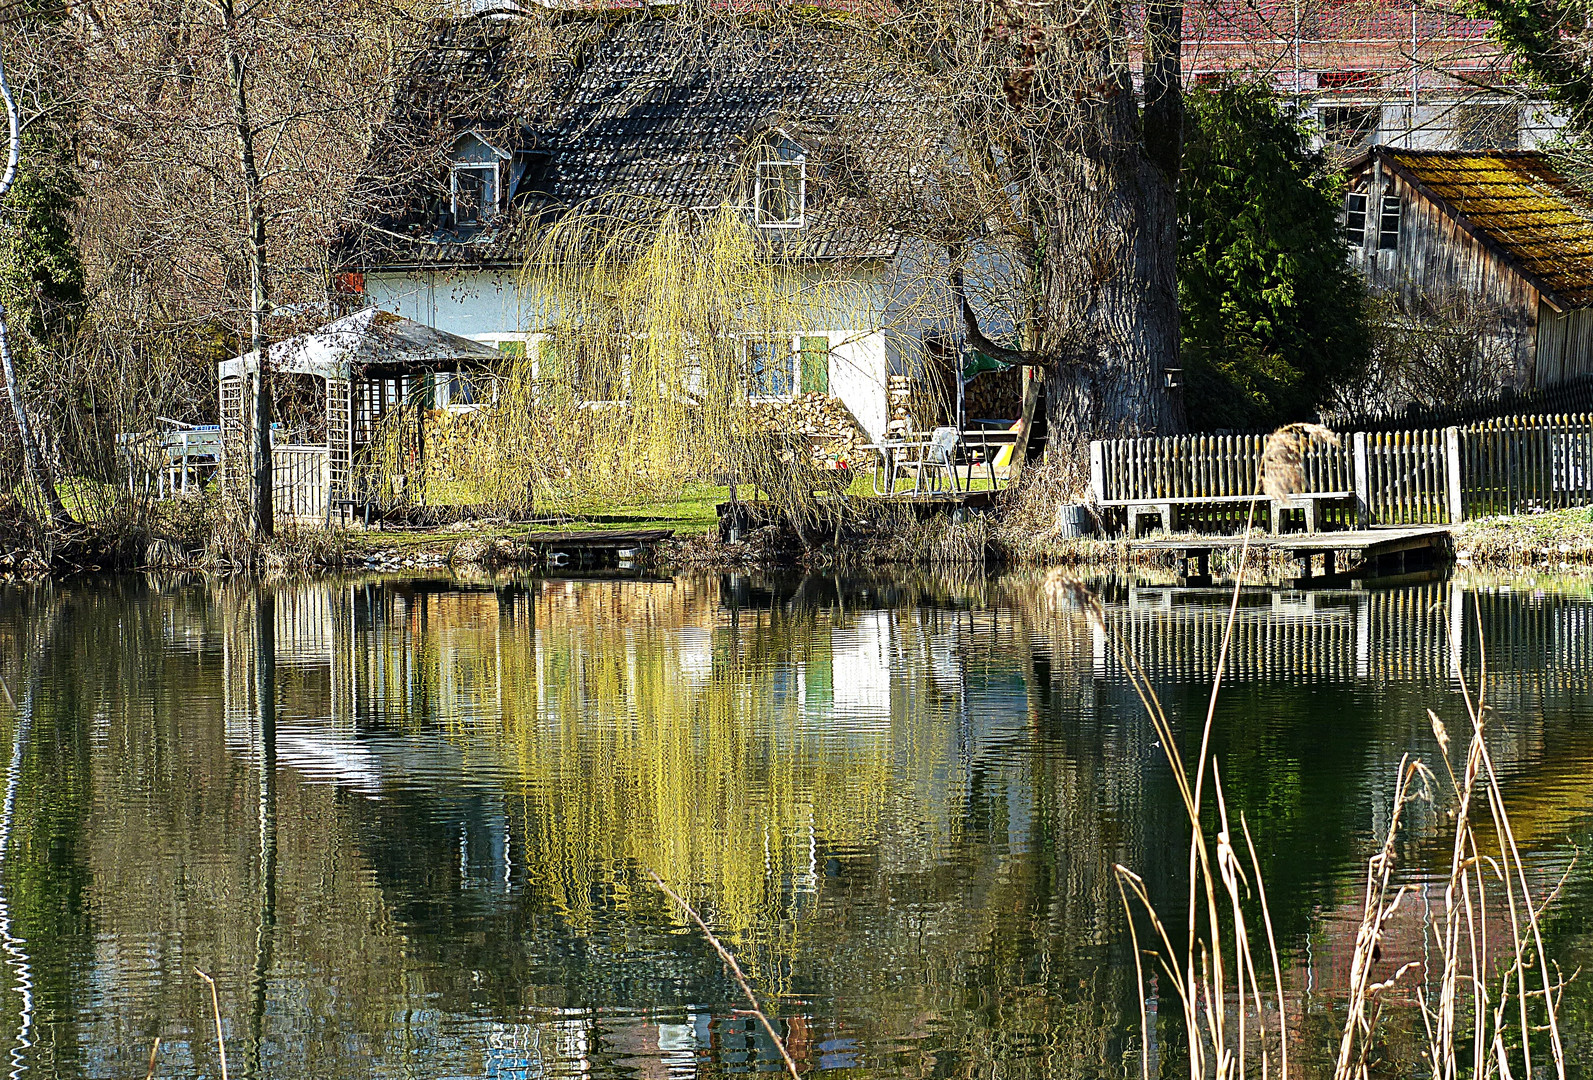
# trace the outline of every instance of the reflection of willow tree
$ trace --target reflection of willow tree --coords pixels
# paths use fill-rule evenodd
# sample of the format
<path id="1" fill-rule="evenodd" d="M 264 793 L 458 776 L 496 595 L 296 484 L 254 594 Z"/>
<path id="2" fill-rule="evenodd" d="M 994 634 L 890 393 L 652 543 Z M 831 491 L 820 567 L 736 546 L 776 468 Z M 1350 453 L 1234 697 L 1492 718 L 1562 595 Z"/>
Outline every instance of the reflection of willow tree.
<path id="1" fill-rule="evenodd" d="M 907 1055 L 941 1056 L 977 1073 L 1001 1062 L 1060 1075 L 1124 1053 L 1130 965 L 1114 935 L 1118 910 L 1109 868 L 1116 857 L 1170 844 L 1147 809 L 1134 763 L 1143 758 L 1092 726 L 1062 734 L 1089 687 L 1090 639 L 1084 624 L 1056 626 L 1041 610 L 976 614 L 999 635 L 984 642 L 963 637 L 970 611 L 905 608 L 890 612 L 801 605 L 821 590 L 799 585 L 786 600 L 722 611 L 684 582 L 681 586 L 547 585 L 505 617 L 492 593 L 429 597 L 369 647 L 391 651 L 390 663 L 361 658 L 360 671 L 390 671 L 387 694 L 408 685 L 412 701 L 440 701 L 462 752 L 506 757 L 508 804 L 531 907 L 553 911 L 573 932 L 606 938 L 616 919 L 642 927 L 681 923 L 646 882 L 649 867 L 694 900 L 734 946 L 765 991 L 865 1007 Z M 867 625 L 887 633 L 892 677 L 884 715 L 862 717 L 826 702 L 847 676 L 832 665 Z M 963 695 L 987 685 L 1010 697 L 1011 712 L 969 716 Z M 423 668 L 397 669 L 422 627 L 431 644 Z M 968 596 L 925 585 L 911 591 L 966 605 Z M 1003 602 L 1034 597 L 1020 589 L 1001 593 Z"/>
<path id="2" fill-rule="evenodd" d="M 654 920 L 663 909 L 645 876 L 649 867 L 704 907 L 717 926 L 747 951 L 746 962 L 771 989 L 779 989 L 795 943 L 788 936 L 795 912 L 817 892 L 822 868 L 814 866 L 814 850 L 862 849 L 878 836 L 889 811 L 945 834 L 944 809 L 912 801 L 921 784 L 902 783 L 904 770 L 928 775 L 947 768 L 943 717 L 932 708 L 908 709 L 898 695 L 891 718 L 870 718 L 867 727 L 846 733 L 815 710 L 829 693 L 832 633 L 829 626 L 793 628 L 782 616 L 750 611 L 716 621 L 698 598 L 667 588 L 595 585 L 570 595 L 551 588 L 511 617 L 512 633 L 483 609 L 491 594 L 428 598 L 430 652 L 415 653 L 409 632 L 390 633 L 379 647 L 433 660 L 403 674 L 412 684 L 447 687 L 460 735 L 482 736 L 485 723 L 514 780 L 507 791 L 525 833 L 525 871 L 532 888 L 579 933 L 593 928 L 600 904 Z M 536 649 L 525 649 L 535 611 Z M 481 717 L 477 723 L 459 723 L 459 713 Z"/>

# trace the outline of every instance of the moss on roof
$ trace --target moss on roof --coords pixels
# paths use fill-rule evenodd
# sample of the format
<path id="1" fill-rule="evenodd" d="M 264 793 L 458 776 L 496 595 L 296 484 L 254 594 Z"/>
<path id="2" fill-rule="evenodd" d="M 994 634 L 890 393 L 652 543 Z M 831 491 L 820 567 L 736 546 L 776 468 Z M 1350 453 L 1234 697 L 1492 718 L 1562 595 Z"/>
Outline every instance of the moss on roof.
<path id="1" fill-rule="evenodd" d="M 1558 307 L 1593 307 L 1593 194 L 1564 176 L 1543 153 L 1523 151 L 1490 151 L 1460 152 L 1383 149 L 1382 156 L 1429 196 L 1438 200 L 1510 258 L 1524 275 Z"/>

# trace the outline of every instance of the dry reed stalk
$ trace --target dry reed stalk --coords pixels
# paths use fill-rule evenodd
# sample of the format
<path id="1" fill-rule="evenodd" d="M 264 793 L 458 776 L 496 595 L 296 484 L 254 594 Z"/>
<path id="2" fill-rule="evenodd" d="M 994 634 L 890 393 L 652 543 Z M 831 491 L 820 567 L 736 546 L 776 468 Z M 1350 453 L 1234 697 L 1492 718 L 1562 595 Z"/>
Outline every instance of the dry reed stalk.
<path id="1" fill-rule="evenodd" d="M 1178 994 L 1186 1025 L 1192 1076 L 1205 1077 L 1208 1045 L 1219 1078 L 1245 1075 L 1249 1062 L 1248 1029 L 1244 1014 L 1247 1001 L 1255 1003 L 1263 1075 L 1271 1075 L 1260 980 L 1254 964 L 1243 906 L 1250 883 L 1235 850 L 1215 763 L 1210 761 L 1221 826 L 1214 857 L 1200 817 L 1215 707 L 1231 641 L 1247 561 L 1256 500 L 1252 498 L 1234 592 L 1201 741 L 1201 757 L 1193 784 L 1185 769 L 1169 719 L 1142 668 L 1107 623 L 1098 600 L 1084 586 L 1061 571 L 1053 571 L 1045 583 L 1053 602 L 1067 596 L 1107 635 L 1160 740 L 1192 827 L 1190 861 L 1189 934 L 1182 965 L 1175 969 L 1171 958 L 1176 955 L 1163 923 L 1137 875 L 1120 864 L 1115 868 L 1137 951 L 1138 933 L 1128 898 L 1130 893 L 1145 913 L 1165 952 L 1153 954 Z M 1238 1026 L 1232 1038 L 1227 1026 L 1228 976 L 1223 954 L 1219 890 L 1234 921 L 1233 995 L 1238 1009 Z M 1258 891 L 1281 1018 L 1283 1005 L 1281 969 L 1264 891 Z M 1278 1056 L 1281 1077 L 1288 1078 L 1286 1027 L 1279 1025 Z M 1246 824 L 1244 828 L 1254 881 L 1260 882 L 1260 870 Z M 1142 1002 L 1145 996 L 1143 966 L 1136 955 L 1136 972 Z M 1198 937 L 1202 896 L 1209 940 Z M 1148 1050 L 1142 1056 L 1142 1071 L 1149 1080 Z"/>
<path id="2" fill-rule="evenodd" d="M 1188 932 L 1181 971 L 1173 971 L 1171 945 L 1138 876 L 1119 864 L 1116 869 L 1125 906 L 1130 892 L 1146 912 L 1168 953 L 1157 958 L 1178 990 L 1185 1017 L 1192 1077 L 1205 1077 L 1208 1048 L 1219 1079 L 1247 1075 L 1251 1054 L 1246 1008 L 1254 1004 L 1261 1074 L 1269 1076 L 1273 1059 L 1269 1047 L 1260 975 L 1257 971 L 1244 908 L 1252 887 L 1260 904 L 1279 1015 L 1276 1055 L 1280 1076 L 1287 1080 L 1289 1068 L 1285 1000 L 1275 936 L 1252 837 L 1242 817 L 1240 822 L 1249 858 L 1249 874 L 1235 847 L 1217 765 L 1211 754 L 1210 742 L 1250 555 L 1256 505 L 1261 495 L 1286 495 L 1302 489 L 1305 456 L 1313 439 L 1337 445 L 1337 436 L 1318 425 L 1293 424 L 1271 434 L 1263 456 L 1262 490 L 1250 499 L 1228 615 L 1203 725 L 1195 775 L 1191 784 L 1166 714 L 1140 667 L 1107 625 L 1098 602 L 1081 600 L 1080 605 L 1107 634 L 1158 735 L 1191 824 L 1189 863 Z M 1236 1029 L 1230 1034 L 1227 1021 L 1229 976 L 1224 962 L 1221 893 L 1233 924 L 1232 992 L 1237 1014 Z M 1209 765 L 1219 824 L 1214 854 L 1201 817 Z M 1054 596 L 1061 589 L 1087 594 L 1087 590 L 1055 573 L 1048 584 Z M 1135 960 L 1141 999 L 1145 997 L 1142 964 Z M 1149 1053 L 1143 1055 L 1142 1069 L 1149 1080 Z M 1204 920 L 1208 937 L 1202 939 L 1198 928 Z"/>
<path id="3" fill-rule="evenodd" d="M 1205 1078 L 1210 1063 L 1221 1080 L 1246 1077 L 1252 1058 L 1245 1008 L 1255 1005 L 1261 1074 L 1268 1077 L 1273 1059 L 1288 1076 L 1286 1003 L 1276 942 L 1253 839 L 1242 817 L 1249 873 L 1236 852 L 1217 763 L 1210 753 L 1210 738 L 1247 566 L 1253 499 L 1192 783 L 1185 769 L 1165 711 L 1136 660 L 1107 623 L 1102 607 L 1087 588 L 1058 569 L 1045 582 L 1052 603 L 1070 599 L 1107 636 L 1163 747 L 1191 825 L 1188 939 L 1180 960 L 1139 876 L 1120 864 L 1115 869 L 1129 924 L 1140 997 L 1145 998 L 1144 956 L 1150 956 L 1178 993 L 1186 1027 L 1191 1078 Z M 1443 963 L 1436 1006 L 1418 989 L 1418 1007 L 1428 1038 L 1434 1080 L 1455 1080 L 1460 1075 L 1456 1055 L 1461 1039 L 1471 1041 L 1472 1076 L 1513 1077 L 1509 1045 L 1519 1041 L 1522 1076 L 1542 1073 L 1533 1062 L 1533 1035 L 1546 1031 L 1556 1080 L 1567 1075 L 1556 1009 L 1564 981 L 1555 979 L 1544 949 L 1540 916 L 1561 886 L 1535 905 L 1485 737 L 1486 662 L 1480 666 L 1476 696 L 1463 677 L 1460 684 L 1472 730 L 1464 770 L 1457 778 L 1448 758 L 1449 736 L 1438 716 L 1428 712 L 1457 801 L 1453 844 L 1438 951 Z M 1430 797 L 1432 772 L 1406 755 L 1396 778 L 1394 813 L 1382 845 L 1369 861 L 1361 921 L 1351 962 L 1349 1003 L 1334 1080 L 1363 1080 L 1384 994 L 1421 964 L 1409 961 L 1378 984 L 1370 976 L 1386 926 L 1414 887 L 1393 880 L 1395 844 L 1407 802 Z M 1338 441 L 1323 428 L 1300 424 L 1281 429 L 1268 439 L 1262 488 L 1271 497 L 1286 497 L 1303 487 L 1305 456 L 1312 440 Z M 1252 886 L 1261 905 L 1280 1020 L 1276 1059 L 1269 1053 L 1258 974 L 1243 905 Z M 1500 887 L 1512 948 L 1496 1000 L 1490 995 L 1489 886 Z M 1227 978 L 1217 902 L 1218 881 L 1232 919 L 1233 991 L 1238 1017 L 1232 1034 L 1226 1022 Z M 1219 825 L 1214 860 L 1201 818 L 1208 764 Z M 1481 805 L 1489 810 L 1499 855 L 1485 855 L 1479 848 L 1474 821 Z M 1143 910 L 1153 933 L 1150 949 L 1142 945 L 1134 905 Z M 1459 1010 L 1463 984 L 1469 989 L 1472 1027 L 1463 1031 Z M 1535 1028 L 1529 1002 L 1541 997 L 1545 1021 Z M 1142 1073 L 1150 1076 L 1148 1038 L 1142 1051 Z M 1197 929 L 1205 921 L 1209 938 Z"/>
<path id="4" fill-rule="evenodd" d="M 1451 857 L 1437 950 L 1442 962 L 1436 1004 L 1418 987 L 1418 1003 L 1435 1080 L 1453 1080 L 1461 1074 L 1457 1052 L 1464 1041 L 1471 1044 L 1471 1075 L 1512 1077 L 1509 1044 L 1518 1041 L 1522 1075 L 1540 1075 L 1533 1062 L 1533 1035 L 1546 1030 L 1556 1078 L 1566 1076 L 1555 994 L 1563 987 L 1552 975 L 1542 940 L 1540 914 L 1559 892 L 1558 884 L 1540 904 L 1535 904 L 1486 741 L 1486 664 L 1482 664 L 1476 696 L 1463 676 L 1459 682 L 1471 729 L 1464 768 L 1458 777 L 1448 759 L 1450 736 L 1441 719 L 1429 709 L 1429 718 L 1456 801 Z M 1406 757 L 1400 765 L 1392 820 L 1382 849 L 1369 861 L 1366 897 L 1351 970 L 1349 1010 L 1335 1073 L 1336 1080 L 1363 1080 L 1367 1075 L 1367 1055 L 1378 1014 L 1378 997 L 1419 963 L 1408 962 L 1382 983 L 1371 984 L 1369 971 L 1384 927 L 1412 886 L 1400 886 L 1389 900 L 1393 848 L 1405 804 L 1415 799 L 1410 784 L 1418 776 L 1428 788 L 1432 773 Z M 1503 887 L 1503 916 L 1510 932 L 1508 965 L 1500 973 L 1497 1000 L 1490 995 L 1489 894 Z M 1478 807 L 1486 805 L 1499 851 L 1496 857 L 1480 850 L 1476 833 Z M 1536 997 L 1543 1000 L 1544 1023 L 1536 1027 L 1528 1004 Z M 1464 995 L 1470 998 L 1470 1029 L 1466 1030 L 1460 1007 Z M 1507 1011 L 1514 997 L 1514 1016 Z"/>
<path id="5" fill-rule="evenodd" d="M 150 1052 L 148 1066 L 146 1074 L 146 1080 L 152 1080 L 155 1071 L 158 1052 L 161 1043 L 161 1039 L 158 1035 L 155 1039 Z"/>
<path id="6" fill-rule="evenodd" d="M 1348 1009 L 1335 1070 L 1335 1080 L 1365 1080 L 1371 1035 L 1378 1016 L 1378 997 L 1416 964 L 1403 965 L 1390 980 L 1373 985 L 1370 981 L 1371 967 L 1378 954 L 1385 927 L 1414 886 L 1402 885 L 1389 897 L 1397 834 L 1405 805 L 1415 797 L 1411 792 L 1411 781 L 1420 778 L 1426 788 L 1430 773 L 1420 762 L 1412 762 L 1407 754 L 1402 759 L 1396 783 L 1393 812 L 1383 845 L 1368 862 L 1362 917 L 1351 962 Z"/>
<path id="7" fill-rule="evenodd" d="M 1430 723 L 1443 754 L 1457 802 L 1445 915 L 1439 947 L 1444 966 L 1436 1008 L 1423 995 L 1418 998 L 1429 1037 L 1435 1080 L 1450 1080 L 1459 1075 L 1456 1041 L 1465 1036 L 1457 1016 L 1462 979 L 1471 985 L 1471 1067 L 1473 1075 L 1512 1075 L 1506 1039 L 1519 1038 L 1523 1074 L 1534 1075 L 1532 1043 L 1535 1030 L 1546 1030 L 1556 1078 L 1566 1076 L 1563 1045 L 1558 1025 L 1556 992 L 1563 986 L 1551 974 L 1541 932 L 1540 913 L 1559 891 L 1558 884 L 1540 906 L 1535 905 L 1485 737 L 1486 654 L 1482 653 L 1475 698 L 1464 676 L 1459 681 L 1471 731 L 1464 770 L 1459 778 L 1448 764 L 1449 735 L 1441 719 L 1429 710 Z M 1500 975 L 1499 998 L 1490 1010 L 1489 984 L 1488 899 L 1490 878 L 1502 885 L 1512 948 L 1509 965 Z M 1497 858 L 1480 852 L 1476 836 L 1474 804 L 1486 804 L 1499 850 Z M 1542 997 L 1546 1023 L 1536 1029 L 1529 1011 L 1529 999 Z M 1513 983 L 1517 1009 L 1513 1020 L 1505 1016 Z M 1535 957 L 1537 988 L 1530 987 L 1529 952 Z M 1461 924 L 1465 924 L 1465 949 L 1461 949 Z M 1450 647 L 1458 651 L 1464 643 L 1451 639 Z M 1483 641 L 1479 611 L 1477 640 Z"/>
<path id="8" fill-rule="evenodd" d="M 214 1020 L 222 1080 L 228 1080 L 228 1070 L 216 984 L 212 977 L 202 970 L 195 968 L 195 972 L 208 984 L 212 1000 Z"/>
<path id="9" fill-rule="evenodd" d="M 784 1041 L 758 1003 L 756 996 L 737 961 L 713 933 L 692 905 L 665 883 L 655 871 L 649 869 L 648 873 L 657 887 L 686 912 L 717 952 L 742 990 L 752 1011 L 757 1017 L 779 1051 L 787 1069 L 795 1080 L 800 1080 L 800 1073 L 797 1065 L 787 1049 Z"/>

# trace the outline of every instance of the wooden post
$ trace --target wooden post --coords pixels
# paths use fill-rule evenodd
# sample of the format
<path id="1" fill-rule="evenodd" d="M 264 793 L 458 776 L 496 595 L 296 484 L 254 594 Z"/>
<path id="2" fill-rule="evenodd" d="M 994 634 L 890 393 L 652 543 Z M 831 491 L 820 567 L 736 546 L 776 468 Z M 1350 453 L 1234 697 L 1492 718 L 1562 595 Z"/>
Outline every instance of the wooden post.
<path id="1" fill-rule="evenodd" d="M 1464 519 L 1461 460 L 1460 456 L 1461 446 L 1459 428 L 1452 426 L 1445 429 L 1445 455 L 1449 524 L 1461 524 Z"/>
<path id="2" fill-rule="evenodd" d="M 1354 475 L 1353 479 L 1356 502 L 1356 521 L 1358 529 L 1366 529 L 1370 525 L 1370 493 L 1367 436 L 1365 432 L 1355 432 L 1352 437 Z"/>
<path id="3" fill-rule="evenodd" d="M 1093 440 L 1090 445 L 1090 464 L 1091 488 L 1097 503 L 1106 501 L 1105 478 L 1104 445 L 1101 440 Z"/>
<path id="4" fill-rule="evenodd" d="M 1030 436 L 1034 423 L 1036 409 L 1043 376 L 1042 369 L 1032 365 L 1025 365 L 1021 367 L 1022 377 L 1022 397 L 1019 429 L 1014 442 L 1014 446 L 1009 465 L 1009 487 L 1014 485 L 1020 478 L 1026 466 Z"/>

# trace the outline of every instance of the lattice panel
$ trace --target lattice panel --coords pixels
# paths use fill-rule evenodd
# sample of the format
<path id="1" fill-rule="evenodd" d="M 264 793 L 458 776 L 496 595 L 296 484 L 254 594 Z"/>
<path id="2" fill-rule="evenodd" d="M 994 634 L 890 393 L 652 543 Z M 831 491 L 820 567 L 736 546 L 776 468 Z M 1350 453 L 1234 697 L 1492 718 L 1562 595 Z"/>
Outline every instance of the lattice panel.
<path id="1" fill-rule="evenodd" d="M 344 379 L 328 379 L 326 385 L 329 496 L 334 500 L 348 498 L 351 490 L 350 473 L 352 461 L 353 423 L 350 381 Z"/>
<path id="2" fill-rule="evenodd" d="M 245 399 L 243 377 L 232 376 L 220 380 L 220 423 L 222 435 L 222 477 L 224 490 L 239 496 L 246 490 L 248 473 L 249 449 L 247 438 L 248 426 L 244 413 Z"/>

